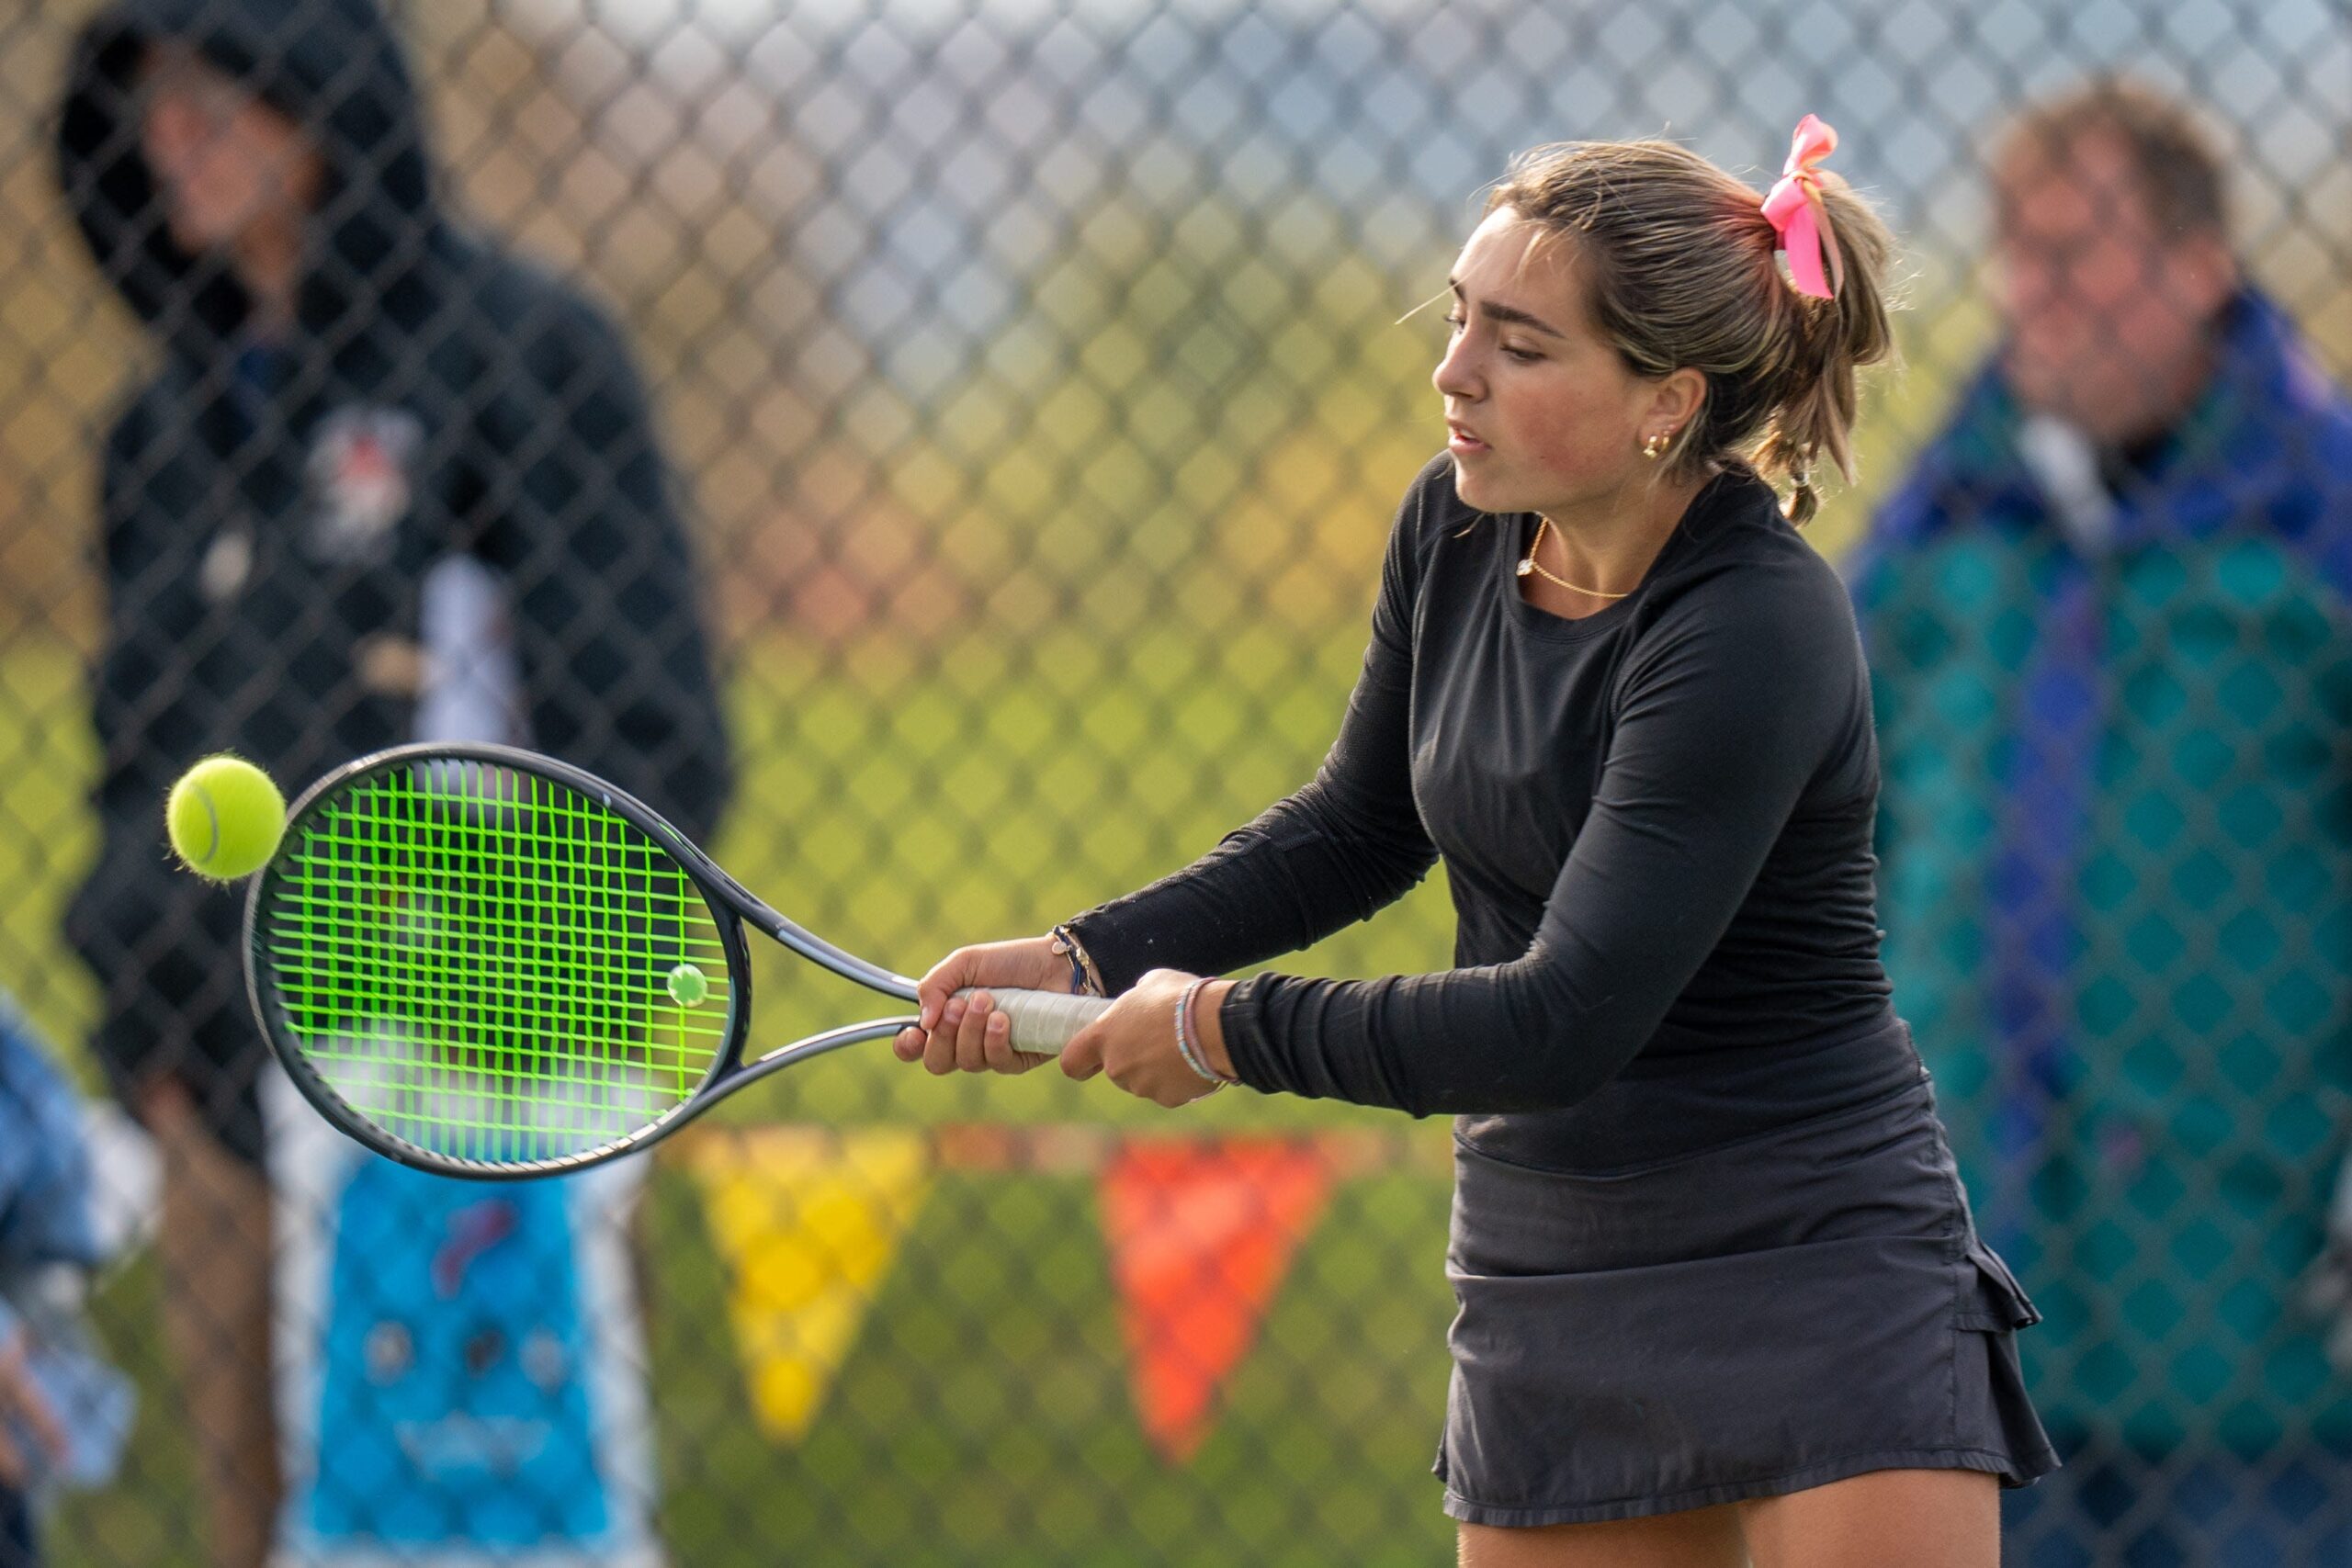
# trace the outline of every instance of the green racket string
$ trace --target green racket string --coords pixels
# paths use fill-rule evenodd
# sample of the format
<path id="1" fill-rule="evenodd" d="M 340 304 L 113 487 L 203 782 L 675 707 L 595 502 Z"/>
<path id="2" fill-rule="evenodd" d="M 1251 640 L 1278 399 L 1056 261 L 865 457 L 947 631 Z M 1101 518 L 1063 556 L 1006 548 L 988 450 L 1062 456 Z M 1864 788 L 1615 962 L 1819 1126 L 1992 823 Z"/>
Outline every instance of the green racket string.
<path id="1" fill-rule="evenodd" d="M 624 1141 L 671 1114 L 702 1085 L 727 1042 L 733 1006 L 725 942 L 698 887 L 661 845 L 620 814 L 550 778 L 483 763 L 439 761 L 362 778 L 302 817 L 268 876 L 254 937 L 286 1031 L 309 1066 L 355 1112 L 384 1132 L 430 1154 L 471 1164 L 513 1165 L 580 1157 Z M 701 971 L 708 992 L 695 1006 L 673 1000 L 669 978 L 681 964 Z"/>

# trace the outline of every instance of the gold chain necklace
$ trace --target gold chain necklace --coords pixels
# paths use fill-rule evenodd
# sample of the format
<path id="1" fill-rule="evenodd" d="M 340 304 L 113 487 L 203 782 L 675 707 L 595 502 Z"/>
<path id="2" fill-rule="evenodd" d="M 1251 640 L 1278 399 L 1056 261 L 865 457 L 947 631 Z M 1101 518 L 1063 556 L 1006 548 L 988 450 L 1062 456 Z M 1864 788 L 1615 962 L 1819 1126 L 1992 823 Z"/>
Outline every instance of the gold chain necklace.
<path id="1" fill-rule="evenodd" d="M 1522 578 L 1533 573 L 1560 587 L 1580 594 L 1608 600 L 1620 600 L 1630 596 L 1633 592 L 1611 592 L 1587 588 L 1570 582 L 1543 567 L 1536 558 L 1543 540 L 1550 526 L 1548 517 L 1539 517 L 1539 527 L 1526 557 L 1520 561 L 1517 568 L 1517 575 Z"/>

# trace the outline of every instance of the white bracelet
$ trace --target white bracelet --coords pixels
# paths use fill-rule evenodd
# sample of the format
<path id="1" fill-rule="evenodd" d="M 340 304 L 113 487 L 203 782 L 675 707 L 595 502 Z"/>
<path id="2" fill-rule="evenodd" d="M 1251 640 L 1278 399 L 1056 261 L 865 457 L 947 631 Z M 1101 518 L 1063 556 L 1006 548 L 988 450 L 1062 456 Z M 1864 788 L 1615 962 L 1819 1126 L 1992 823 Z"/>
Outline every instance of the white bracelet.
<path id="1" fill-rule="evenodd" d="M 1189 1017 L 1195 998 L 1202 988 L 1212 982 L 1213 977 L 1202 977 L 1192 981 L 1178 998 L 1175 1020 L 1176 1042 L 1180 1054 L 1186 1064 L 1198 1077 L 1215 1086 L 1213 1091 L 1223 1089 L 1230 1080 L 1216 1073 L 1207 1065 L 1204 1054 L 1193 1042 L 1188 1025 Z"/>

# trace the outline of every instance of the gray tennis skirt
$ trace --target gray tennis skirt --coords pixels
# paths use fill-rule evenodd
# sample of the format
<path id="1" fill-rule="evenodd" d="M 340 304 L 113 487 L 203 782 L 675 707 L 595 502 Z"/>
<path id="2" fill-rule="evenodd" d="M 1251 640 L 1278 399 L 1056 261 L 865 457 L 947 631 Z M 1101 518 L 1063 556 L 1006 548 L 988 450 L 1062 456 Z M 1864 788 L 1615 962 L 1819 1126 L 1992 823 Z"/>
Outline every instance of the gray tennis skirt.
<path id="1" fill-rule="evenodd" d="M 1601 1176 L 1571 1175 L 1504 1162 L 1458 1144 L 1449 1269 L 1459 1308 L 1449 1339 L 1455 1362 L 1435 1472 L 1446 1483 L 1446 1513 L 1466 1523 L 1518 1527 L 1629 1518 L 1792 1492 L 1883 1469 L 1969 1469 L 2022 1486 L 2058 1464 L 2024 1389 L 2013 1334 L 2040 1317 L 2003 1262 L 1977 1240 L 1928 1083 L 1890 1098 L 1667 1163 Z"/>

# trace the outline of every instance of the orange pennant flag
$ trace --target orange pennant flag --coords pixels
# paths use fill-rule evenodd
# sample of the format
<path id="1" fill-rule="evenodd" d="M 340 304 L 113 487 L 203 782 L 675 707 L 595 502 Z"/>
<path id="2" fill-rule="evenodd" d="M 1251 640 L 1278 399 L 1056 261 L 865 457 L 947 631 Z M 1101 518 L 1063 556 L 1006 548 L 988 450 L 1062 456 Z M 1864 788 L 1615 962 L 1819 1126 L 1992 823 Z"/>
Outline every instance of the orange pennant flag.
<path id="1" fill-rule="evenodd" d="M 768 1128 L 706 1130 L 682 1150 L 704 1191 L 711 1235 L 732 1275 L 729 1311 L 746 1365 L 751 1403 L 761 1426 L 771 1437 L 796 1442 L 805 1436 L 854 1343 L 901 1238 L 921 1208 L 933 1169 L 928 1142 L 914 1129 Z"/>
<path id="2" fill-rule="evenodd" d="M 1250 1348 L 1298 1244 L 1319 1218 L 1331 1184 L 1329 1166 L 1312 1141 L 1234 1137 L 1194 1141 L 1137 1140 L 1126 1144 L 1109 1159 L 1101 1182 L 1102 1209 L 1141 1420 L 1153 1447 L 1170 1463 L 1188 1461 L 1208 1433 L 1217 1393 Z"/>

